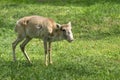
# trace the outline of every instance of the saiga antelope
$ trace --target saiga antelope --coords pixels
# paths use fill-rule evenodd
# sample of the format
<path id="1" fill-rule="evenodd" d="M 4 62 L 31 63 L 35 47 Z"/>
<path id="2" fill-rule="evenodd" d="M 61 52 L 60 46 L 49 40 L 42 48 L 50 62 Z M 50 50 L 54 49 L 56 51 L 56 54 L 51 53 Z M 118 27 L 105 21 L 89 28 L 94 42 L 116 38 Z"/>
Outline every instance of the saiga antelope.
<path id="1" fill-rule="evenodd" d="M 32 38 L 38 38 L 42 39 L 44 44 L 45 58 L 45 65 L 48 65 L 48 56 L 49 58 L 49 63 L 52 64 L 51 51 L 51 42 L 63 40 L 67 40 L 68 42 L 72 42 L 73 40 L 73 35 L 71 29 L 72 29 L 71 22 L 67 23 L 68 24 L 63 24 L 61 25 L 57 23 L 53 20 L 49 18 L 38 16 L 26 16 L 28 17 L 24 17 L 18 20 L 16 24 L 15 31 L 16 33 L 17 31 L 17 39 L 12 43 L 13 55 L 13 60 L 16 61 L 15 49 L 19 42 L 23 41 L 23 42 L 20 46 L 21 50 L 28 61 L 31 63 L 30 59 L 27 54 L 25 50 L 25 47 L 28 42 L 32 40 Z"/>

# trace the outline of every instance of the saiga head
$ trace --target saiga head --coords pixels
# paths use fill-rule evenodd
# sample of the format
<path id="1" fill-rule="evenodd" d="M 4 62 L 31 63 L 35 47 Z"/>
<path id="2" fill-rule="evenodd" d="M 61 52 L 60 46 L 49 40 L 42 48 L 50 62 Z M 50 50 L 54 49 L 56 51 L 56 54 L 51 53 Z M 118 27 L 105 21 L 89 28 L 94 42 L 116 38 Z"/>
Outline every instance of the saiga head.
<path id="1" fill-rule="evenodd" d="M 62 38 L 68 41 L 68 42 L 72 42 L 74 40 L 72 30 L 71 22 L 66 23 L 68 24 L 62 24 L 64 25 L 57 24 L 57 28 L 59 28 L 60 29 Z"/>

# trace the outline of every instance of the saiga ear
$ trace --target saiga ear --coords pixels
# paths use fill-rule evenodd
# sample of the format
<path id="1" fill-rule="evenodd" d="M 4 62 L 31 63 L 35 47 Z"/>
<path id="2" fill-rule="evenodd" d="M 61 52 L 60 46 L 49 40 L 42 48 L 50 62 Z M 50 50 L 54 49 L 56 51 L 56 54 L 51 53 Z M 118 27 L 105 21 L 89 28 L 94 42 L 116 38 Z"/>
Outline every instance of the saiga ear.
<path id="1" fill-rule="evenodd" d="M 71 27 L 71 22 L 68 22 L 68 26 Z"/>
<path id="2" fill-rule="evenodd" d="M 57 29 L 61 29 L 61 25 L 57 23 L 56 25 Z"/>

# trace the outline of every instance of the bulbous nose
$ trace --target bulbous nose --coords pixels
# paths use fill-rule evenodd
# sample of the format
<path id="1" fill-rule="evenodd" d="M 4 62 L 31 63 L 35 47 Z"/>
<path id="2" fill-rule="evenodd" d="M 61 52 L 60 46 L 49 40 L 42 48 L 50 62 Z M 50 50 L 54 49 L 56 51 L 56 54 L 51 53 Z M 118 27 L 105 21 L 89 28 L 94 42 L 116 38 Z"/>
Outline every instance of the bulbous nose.
<path id="1" fill-rule="evenodd" d="M 70 39 L 69 42 L 75 41 L 74 40 L 74 39 Z"/>

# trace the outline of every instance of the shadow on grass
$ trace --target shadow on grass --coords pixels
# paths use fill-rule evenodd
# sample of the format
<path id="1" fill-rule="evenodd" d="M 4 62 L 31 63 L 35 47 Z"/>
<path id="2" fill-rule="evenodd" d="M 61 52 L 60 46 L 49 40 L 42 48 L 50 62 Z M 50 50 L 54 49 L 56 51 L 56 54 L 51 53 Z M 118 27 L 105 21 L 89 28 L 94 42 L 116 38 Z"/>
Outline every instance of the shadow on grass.
<path id="1" fill-rule="evenodd" d="M 78 6 L 84 6 L 82 7 L 86 6 L 90 6 L 95 4 L 102 3 L 100 4 L 108 2 L 115 3 L 119 4 L 120 2 L 119 0 L 51 0 L 53 1 L 49 0 L 35 0 L 36 2 L 42 4 L 40 3 L 45 4 L 57 6 L 65 6 L 69 5 Z"/>
<path id="2" fill-rule="evenodd" d="M 116 66 L 116 68 L 112 70 L 111 74 L 115 76 L 116 74 L 113 72 L 119 70 L 119 63 L 115 63 L 114 61 L 108 59 L 104 56 L 81 56 L 74 60 L 75 59 L 68 61 L 64 61 L 58 60 L 60 61 L 56 62 L 52 65 L 50 65 L 46 67 L 41 59 L 37 60 L 34 60 L 32 65 L 30 65 L 23 60 L 23 61 L 14 62 L 8 61 L 0 61 L 0 71 L 1 71 L 0 75 L 0 79 L 3 80 L 35 80 L 78 80 L 82 78 L 88 79 L 89 78 L 93 78 L 97 79 L 95 78 L 101 75 L 105 75 L 104 76 L 100 76 L 103 77 L 100 79 L 105 79 L 105 76 L 109 77 L 110 79 L 110 75 L 107 75 L 107 71 L 112 67 Z M 77 63 L 76 61 L 77 59 Z"/>
<path id="3" fill-rule="evenodd" d="M 119 4 L 120 2 L 120 0 L 30 0 L 32 1 L 28 0 L 9 0 L 8 2 L 18 3 L 31 4 L 36 4 L 40 5 L 38 4 L 44 5 L 44 4 L 56 6 L 70 6 L 68 5 L 77 6 L 81 6 L 81 7 L 94 5 L 95 4 L 102 3 L 100 4 L 107 3 L 107 2 Z M 5 6 L 8 7 L 8 6 L 11 7 L 18 7 L 18 4 L 10 4 Z"/>
<path id="4" fill-rule="evenodd" d="M 28 79 L 37 80 L 44 80 L 42 79 L 47 80 L 54 80 L 58 79 L 62 80 L 66 80 L 69 79 L 67 80 L 74 79 L 79 79 L 80 76 L 90 76 L 94 74 L 93 72 L 86 69 L 85 65 L 83 66 L 79 64 L 75 65 L 77 64 L 67 63 L 66 65 L 66 62 L 61 64 L 62 63 L 58 63 L 51 65 L 50 65 L 46 67 L 42 62 L 41 64 L 41 60 L 37 60 L 31 65 L 27 64 L 26 61 L 22 61 L 14 62 L 9 61 L 1 62 L 0 66 L 1 68 L 0 79 L 2 80 L 6 79 L 17 80 L 30 80 Z"/>

